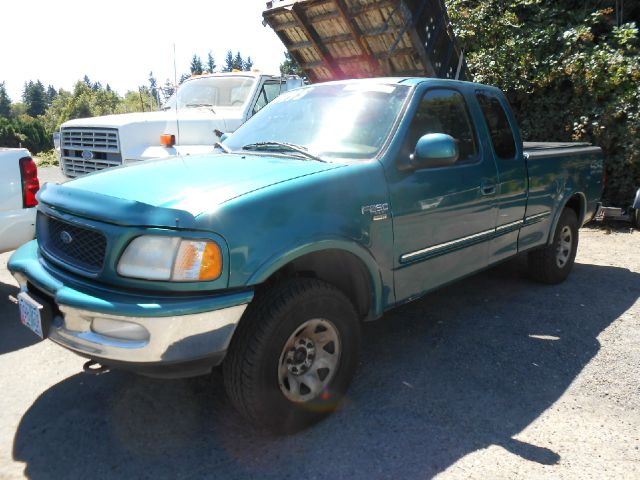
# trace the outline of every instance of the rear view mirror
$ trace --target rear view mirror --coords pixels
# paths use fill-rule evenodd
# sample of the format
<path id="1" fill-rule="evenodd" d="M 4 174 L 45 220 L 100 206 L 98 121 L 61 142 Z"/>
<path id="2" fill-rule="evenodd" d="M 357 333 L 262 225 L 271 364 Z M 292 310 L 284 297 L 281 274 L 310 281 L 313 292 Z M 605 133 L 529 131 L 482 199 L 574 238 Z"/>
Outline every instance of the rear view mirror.
<path id="1" fill-rule="evenodd" d="M 457 143 L 455 139 L 449 135 L 440 133 L 433 133 L 422 136 L 417 143 L 414 154 L 411 155 L 411 163 L 416 168 L 427 168 L 447 166 L 456 163 L 459 157 L 459 151 Z"/>

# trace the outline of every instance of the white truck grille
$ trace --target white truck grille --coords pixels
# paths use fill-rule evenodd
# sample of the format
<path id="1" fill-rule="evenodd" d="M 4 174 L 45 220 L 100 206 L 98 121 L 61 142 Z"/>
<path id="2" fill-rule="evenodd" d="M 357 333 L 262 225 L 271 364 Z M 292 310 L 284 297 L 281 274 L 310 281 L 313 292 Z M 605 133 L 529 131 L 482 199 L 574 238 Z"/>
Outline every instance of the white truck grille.
<path id="1" fill-rule="evenodd" d="M 66 176 L 74 177 L 122 164 L 122 158 L 119 141 L 118 130 L 114 128 L 91 128 L 77 127 L 75 128 L 63 128 L 61 132 L 61 164 L 63 172 Z"/>

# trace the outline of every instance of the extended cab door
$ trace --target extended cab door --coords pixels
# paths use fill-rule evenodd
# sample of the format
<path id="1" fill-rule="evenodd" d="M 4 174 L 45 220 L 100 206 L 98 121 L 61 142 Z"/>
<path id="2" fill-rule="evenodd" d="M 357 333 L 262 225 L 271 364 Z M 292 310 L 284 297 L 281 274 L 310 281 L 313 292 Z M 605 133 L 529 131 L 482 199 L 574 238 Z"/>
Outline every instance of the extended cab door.
<path id="1" fill-rule="evenodd" d="M 457 141 L 460 153 L 458 161 L 452 166 L 404 170 L 398 167 L 389 172 L 390 194 L 394 228 L 395 276 L 396 301 L 402 301 L 487 266 L 488 247 L 495 231 L 497 212 L 495 202 L 497 174 L 493 156 L 483 151 L 465 96 L 454 88 L 434 87 L 424 93 L 406 134 L 405 143 L 396 165 L 406 164 L 406 157 L 413 152 L 419 138 L 428 133 L 444 133 L 450 135 Z"/>
<path id="2" fill-rule="evenodd" d="M 491 242 L 489 250 L 489 263 L 493 263 L 517 254 L 519 232 L 523 224 L 527 200 L 528 178 L 519 131 L 504 96 L 496 89 L 476 89 L 476 97 L 484 118 L 484 125 L 480 125 L 483 137 L 487 139 L 487 154 L 494 157 L 498 171 L 498 178 L 496 198 L 498 213 L 495 238 Z"/>

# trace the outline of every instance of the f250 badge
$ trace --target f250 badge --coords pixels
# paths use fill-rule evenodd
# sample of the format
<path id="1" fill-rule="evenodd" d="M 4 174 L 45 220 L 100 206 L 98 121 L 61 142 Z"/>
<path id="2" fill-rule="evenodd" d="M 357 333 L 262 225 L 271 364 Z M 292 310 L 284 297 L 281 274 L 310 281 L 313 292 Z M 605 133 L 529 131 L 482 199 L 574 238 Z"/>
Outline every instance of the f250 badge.
<path id="1" fill-rule="evenodd" d="M 376 204 L 363 206 L 362 205 L 361 210 L 362 215 L 370 214 L 373 218 L 372 217 L 373 221 L 377 221 L 384 220 L 388 218 L 388 213 L 389 207 L 388 203 L 384 203 L 380 204 Z"/>

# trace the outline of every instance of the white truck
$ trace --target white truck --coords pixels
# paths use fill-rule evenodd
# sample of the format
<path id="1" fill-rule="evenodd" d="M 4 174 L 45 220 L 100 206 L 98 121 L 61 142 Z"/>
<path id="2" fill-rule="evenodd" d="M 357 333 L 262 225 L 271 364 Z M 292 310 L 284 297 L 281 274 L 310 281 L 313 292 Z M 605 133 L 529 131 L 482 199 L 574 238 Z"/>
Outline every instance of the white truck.
<path id="1" fill-rule="evenodd" d="M 37 167 L 28 150 L 21 148 L 0 148 L 0 253 L 12 250 L 35 237 L 36 201 L 35 196 L 40 187 L 37 175 Z"/>
<path id="2" fill-rule="evenodd" d="M 268 75 L 256 72 L 233 72 L 198 75 L 186 80 L 160 110 L 155 112 L 122 114 L 72 120 L 61 125 L 60 140 L 60 166 L 65 176 L 74 177 L 111 167 L 130 164 L 155 158 L 211 152 L 221 133 L 231 133 L 281 93 L 303 85 L 303 81 L 300 77 Z"/>

